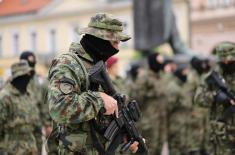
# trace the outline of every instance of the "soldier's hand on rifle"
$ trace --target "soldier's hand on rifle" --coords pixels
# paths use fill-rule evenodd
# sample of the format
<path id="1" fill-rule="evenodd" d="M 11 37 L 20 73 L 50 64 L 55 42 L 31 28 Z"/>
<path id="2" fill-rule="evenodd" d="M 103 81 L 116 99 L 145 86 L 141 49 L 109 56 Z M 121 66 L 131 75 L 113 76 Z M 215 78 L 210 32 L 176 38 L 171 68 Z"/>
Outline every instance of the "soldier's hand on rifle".
<path id="1" fill-rule="evenodd" d="M 130 146 L 130 148 L 129 148 L 132 153 L 136 153 L 138 151 L 138 147 L 139 143 L 138 141 L 134 141 Z M 123 138 L 125 144 L 128 143 L 127 136 L 124 136 L 124 140 Z"/>
<path id="2" fill-rule="evenodd" d="M 136 153 L 138 149 L 139 142 L 135 141 L 134 142 L 132 145 L 131 143 L 130 150 L 132 153 Z"/>
<path id="3" fill-rule="evenodd" d="M 104 107 L 106 111 L 105 111 L 104 115 L 110 115 L 115 113 L 116 117 L 118 117 L 118 108 L 117 101 L 112 97 L 106 94 L 107 93 L 100 92 L 100 95 L 104 102 Z"/>

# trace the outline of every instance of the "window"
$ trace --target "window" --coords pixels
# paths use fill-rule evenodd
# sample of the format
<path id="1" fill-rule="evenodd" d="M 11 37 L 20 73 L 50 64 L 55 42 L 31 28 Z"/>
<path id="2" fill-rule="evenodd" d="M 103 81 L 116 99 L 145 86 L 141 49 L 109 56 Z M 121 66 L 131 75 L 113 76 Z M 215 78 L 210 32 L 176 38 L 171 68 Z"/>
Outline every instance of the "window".
<path id="1" fill-rule="evenodd" d="M 228 6 L 233 5 L 233 0 L 223 0 L 223 6 Z"/>
<path id="2" fill-rule="evenodd" d="M 35 32 L 31 32 L 30 35 L 30 49 L 33 51 L 31 52 L 36 52 L 37 50 L 37 33 Z"/>
<path id="3" fill-rule="evenodd" d="M 208 9 L 209 8 L 216 8 L 218 5 L 219 0 L 207 0 Z"/>
<path id="4" fill-rule="evenodd" d="M 13 51 L 15 55 L 18 55 L 19 53 L 19 36 L 16 32 L 14 35 L 13 33 Z"/>
<path id="5" fill-rule="evenodd" d="M 55 29 L 51 29 L 49 32 L 49 52 L 54 53 L 56 53 L 56 30 Z"/>
<path id="6" fill-rule="evenodd" d="M 2 55 L 2 36 L 0 34 L 0 58 Z"/>

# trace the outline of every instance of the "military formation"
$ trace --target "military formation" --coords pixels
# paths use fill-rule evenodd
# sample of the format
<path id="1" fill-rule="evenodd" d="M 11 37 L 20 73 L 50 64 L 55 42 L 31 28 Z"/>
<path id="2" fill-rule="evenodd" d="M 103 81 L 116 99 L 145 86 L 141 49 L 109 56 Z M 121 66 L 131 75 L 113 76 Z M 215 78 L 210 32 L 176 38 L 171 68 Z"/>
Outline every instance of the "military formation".
<path id="1" fill-rule="evenodd" d="M 215 46 L 213 53 L 213 58 L 204 58 L 192 53 L 189 61 L 177 61 L 174 56 L 166 57 L 161 54 L 152 51 L 138 63 L 134 63 L 129 70 L 126 78 L 119 77 L 119 59 L 113 55 L 119 53 L 119 43 L 127 41 L 131 38 L 123 32 L 123 22 L 109 14 L 99 13 L 91 17 L 88 27 L 78 30 L 82 37 L 79 43 L 72 42 L 67 52 L 54 58 L 50 66 L 47 79 L 39 76 L 35 70 L 36 58 L 33 52 L 25 51 L 20 55 L 19 61 L 11 65 L 11 76 L 3 85 L 0 92 L 0 155 L 35 155 L 44 154 L 44 148 L 48 155 L 108 155 L 119 154 L 156 155 L 235 155 L 235 124 L 234 120 L 235 104 L 235 82 L 234 78 L 235 72 L 235 42 L 222 42 Z M 105 62 L 108 76 L 112 80 L 111 84 L 118 94 L 107 92 L 99 77 L 96 84 L 91 78 L 94 68 L 101 62 Z M 107 138 L 107 130 L 120 134 L 113 135 L 111 140 Z M 117 132 L 111 128 L 114 122 L 120 127 Z M 131 118 L 129 125 L 123 124 L 125 118 Z M 136 111 L 142 111 L 140 120 Z M 126 113 L 120 110 L 128 106 Z M 138 102 L 134 108 L 129 104 Z M 106 74 L 101 74 L 103 79 L 107 79 Z M 134 116 L 123 116 L 123 114 L 129 114 Z M 126 104 L 121 106 L 120 102 Z M 146 145 L 148 150 L 144 150 Z"/>

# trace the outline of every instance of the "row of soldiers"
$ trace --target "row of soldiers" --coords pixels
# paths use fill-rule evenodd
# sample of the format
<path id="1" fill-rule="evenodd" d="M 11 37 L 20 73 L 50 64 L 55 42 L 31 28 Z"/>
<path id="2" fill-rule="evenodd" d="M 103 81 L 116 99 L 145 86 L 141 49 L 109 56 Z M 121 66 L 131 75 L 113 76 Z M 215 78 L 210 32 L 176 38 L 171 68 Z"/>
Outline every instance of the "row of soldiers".
<path id="1" fill-rule="evenodd" d="M 235 132 L 234 115 L 232 110 L 228 111 L 228 107 L 235 104 L 234 99 L 224 93 L 213 83 L 208 82 L 208 77 L 210 77 L 214 71 L 218 73 L 220 80 L 226 85 L 228 90 L 234 90 L 235 58 L 235 43 L 229 42 L 220 42 L 215 48 L 214 53 L 218 58 L 215 63 L 208 59 L 198 59 L 196 56 L 191 59 L 190 64 L 180 64 L 172 59 L 166 59 L 158 53 L 150 54 L 147 59 L 148 68 L 144 68 L 134 66 L 136 71 L 132 71 L 133 75 L 132 82 L 129 80 L 122 80 L 115 74 L 117 78 L 112 78 L 115 84 L 122 92 L 126 92 L 130 98 L 136 99 L 140 105 L 143 117 L 137 125 L 141 130 L 148 146 L 150 155 L 170 154 L 171 155 L 230 155 L 235 154 Z M 109 65 L 117 63 L 117 59 L 111 57 L 108 61 L 108 70 L 112 75 L 115 70 L 116 65 Z M 221 117 L 226 114 L 230 116 L 226 120 L 221 120 Z"/>
<path id="2" fill-rule="evenodd" d="M 35 54 L 29 51 L 24 51 L 20 56 L 20 60 L 11 66 L 11 71 L 12 75 L 4 84 L 0 92 L 0 154 L 3 155 L 9 154 L 7 155 L 26 155 L 33 154 L 37 155 L 41 153 L 43 143 L 52 131 L 52 126 L 51 121 L 48 110 L 48 106 L 45 101 L 45 98 L 47 90 L 47 80 L 38 75 L 35 70 L 36 60 Z M 56 151 L 56 147 L 52 146 L 53 149 L 51 150 L 50 154 L 54 154 Z"/>
<path id="3" fill-rule="evenodd" d="M 58 126 L 59 154 L 89 154 L 101 154 L 99 149 L 96 149 L 95 143 L 99 141 L 106 147 L 107 141 L 98 129 L 109 123 L 110 116 L 117 112 L 117 101 L 112 97 L 99 90 L 98 87 L 91 89 L 87 71 L 93 67 L 95 63 L 107 60 L 107 67 L 114 84 L 120 92 L 128 94 L 130 100 L 135 99 L 139 102 L 143 117 L 137 124 L 142 133 L 149 148 L 149 155 L 167 154 L 176 155 L 229 155 L 234 154 L 234 135 L 233 110 L 230 106 L 235 104 L 232 93 L 220 89 L 207 81 L 215 70 L 224 85 L 227 81 L 228 90 L 233 90 L 234 81 L 233 76 L 235 72 L 235 44 L 230 42 L 224 42 L 215 47 L 215 54 L 220 58 L 214 67 L 206 60 L 202 61 L 196 57 L 192 58 L 191 65 L 194 70 L 183 65 L 178 65 L 172 60 L 167 60 L 159 54 L 150 54 L 147 61 L 148 67 L 130 82 L 122 86 L 123 80 L 114 74 L 115 70 L 114 65 L 117 60 L 110 57 L 119 51 L 119 41 L 128 41 L 130 37 L 122 33 L 122 22 L 106 14 L 96 14 L 91 20 L 87 28 L 82 31 L 83 37 L 79 43 L 72 43 L 68 53 L 62 55 L 53 60 L 49 73 L 49 84 L 45 82 L 40 83 L 34 69 L 36 62 L 35 56 L 31 53 L 22 53 L 21 60 L 11 66 L 12 76 L 6 83 L 0 93 L 0 148 L 1 154 L 32 155 L 40 154 L 42 146 L 42 135 L 47 138 L 52 130 L 49 114 Z M 138 152 L 138 142 L 134 140 L 130 147 L 132 153 Z M 229 118 L 221 119 L 225 112 L 227 112 L 229 106 Z M 99 112 L 103 107 L 107 111 L 103 113 Z M 96 131 L 91 121 L 97 125 Z"/>

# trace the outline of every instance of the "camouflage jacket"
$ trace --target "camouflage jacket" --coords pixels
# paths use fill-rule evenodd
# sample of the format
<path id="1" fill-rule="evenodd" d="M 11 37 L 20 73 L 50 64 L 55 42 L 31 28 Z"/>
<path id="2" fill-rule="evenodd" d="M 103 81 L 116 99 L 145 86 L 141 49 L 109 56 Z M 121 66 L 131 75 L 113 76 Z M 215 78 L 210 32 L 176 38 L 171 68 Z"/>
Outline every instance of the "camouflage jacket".
<path id="1" fill-rule="evenodd" d="M 48 95 L 49 111 L 52 118 L 57 124 L 66 128 L 67 139 L 73 143 L 72 147 L 70 147 L 70 150 L 75 151 L 82 151 L 80 150 L 88 147 L 88 146 L 92 148 L 92 137 L 90 131 L 90 120 L 101 120 L 99 119 L 106 120 L 107 117 L 102 115 L 98 115 L 101 108 L 104 107 L 104 103 L 98 91 L 93 91 L 89 90 L 90 82 L 89 83 L 88 73 L 89 69 L 94 65 L 92 58 L 87 54 L 80 44 L 72 43 L 68 53 L 60 55 L 58 58 L 54 59 L 50 68 L 48 79 L 49 77 Z M 105 142 L 101 135 L 100 139 L 104 144 Z"/>
<path id="2" fill-rule="evenodd" d="M 20 143 L 20 141 L 29 141 L 28 145 L 25 145 L 25 147 L 28 146 L 33 148 L 31 149 L 35 149 L 36 145 L 35 138 L 34 140 L 33 133 L 35 123 L 39 121 L 39 113 L 35 103 L 33 101 L 32 96 L 28 91 L 24 94 L 20 93 L 16 88 L 11 85 L 11 83 L 7 83 L 0 93 L 0 132 L 2 134 L 1 145 L 5 145 L 3 147 L 7 147 L 8 149 L 12 149 L 11 146 L 14 147 L 13 145 L 17 145 L 16 141 Z M 26 148 L 29 149 L 31 148 Z"/>
<path id="3" fill-rule="evenodd" d="M 73 43 L 70 48 L 69 54 L 63 54 L 54 60 L 53 61 L 49 71 L 49 80 L 48 95 L 49 109 L 51 117 L 58 123 L 63 124 L 70 126 L 78 126 L 78 124 L 89 121 L 90 120 L 96 118 L 100 108 L 104 106 L 103 101 L 98 92 L 88 90 L 89 86 L 88 74 L 87 71 L 95 64 L 91 58 L 84 50 L 80 44 Z"/>
<path id="4" fill-rule="evenodd" d="M 137 79 L 134 84 L 130 86 L 130 97 L 138 101 L 142 113 L 142 117 L 141 119 L 137 124 L 137 125 L 141 130 L 148 146 L 149 152 L 149 154 L 160 154 L 163 144 L 163 143 L 167 141 L 166 136 L 167 138 L 166 121 L 166 110 L 165 93 L 162 88 L 165 86 L 162 82 L 161 75 L 151 71 L 152 70 L 147 70 L 144 74 L 137 78 Z"/>
<path id="5" fill-rule="evenodd" d="M 231 151 L 233 151 L 234 146 L 235 142 L 234 143 L 235 133 L 235 124 L 234 119 L 235 115 L 233 113 L 231 116 L 226 122 L 226 123 L 219 121 L 218 121 L 224 114 L 224 113 L 228 107 L 227 107 L 220 103 L 217 103 L 214 99 L 216 94 L 218 90 L 209 87 L 205 81 L 204 79 L 197 89 L 194 99 L 195 103 L 203 107 L 209 108 L 208 109 L 210 123 L 209 132 L 210 143 L 208 144 L 215 144 L 213 145 L 209 145 L 210 150 L 216 150 L 215 145 L 217 148 L 217 154 L 231 154 L 230 150 Z M 235 89 L 235 85 L 234 74 L 230 75 L 226 75 L 220 74 L 224 78 L 226 82 L 228 87 L 234 91 Z M 218 70 L 221 74 L 223 72 Z M 203 78 L 205 79 L 208 75 L 207 75 Z"/>

